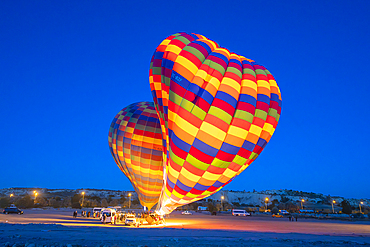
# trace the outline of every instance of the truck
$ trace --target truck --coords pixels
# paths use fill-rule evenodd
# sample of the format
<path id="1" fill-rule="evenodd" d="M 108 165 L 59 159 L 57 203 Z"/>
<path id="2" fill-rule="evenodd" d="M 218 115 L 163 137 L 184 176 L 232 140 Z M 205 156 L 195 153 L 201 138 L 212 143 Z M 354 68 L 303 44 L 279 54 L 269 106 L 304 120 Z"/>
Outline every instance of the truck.
<path id="1" fill-rule="evenodd" d="M 206 211 L 207 209 L 207 207 L 202 206 L 198 206 L 197 211 Z"/>

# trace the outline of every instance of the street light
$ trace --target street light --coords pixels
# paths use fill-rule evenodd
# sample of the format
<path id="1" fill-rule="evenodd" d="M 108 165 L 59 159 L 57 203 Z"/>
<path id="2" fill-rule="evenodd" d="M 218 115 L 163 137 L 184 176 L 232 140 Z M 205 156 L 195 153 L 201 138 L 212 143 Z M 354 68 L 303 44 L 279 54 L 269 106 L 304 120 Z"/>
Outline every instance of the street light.
<path id="1" fill-rule="evenodd" d="M 221 196 L 221 211 L 223 211 L 223 204 L 224 196 Z"/>
<path id="2" fill-rule="evenodd" d="M 15 195 L 11 194 L 10 193 L 10 197 L 13 197 Z"/>
<path id="3" fill-rule="evenodd" d="M 131 193 L 128 194 L 129 198 L 129 208 L 130 210 L 131 202 Z"/>
<path id="4" fill-rule="evenodd" d="M 267 196 L 265 199 L 265 212 L 267 212 L 267 207 L 269 199 Z"/>
<path id="5" fill-rule="evenodd" d="M 83 197 L 82 199 L 82 203 L 81 207 L 83 207 L 84 200 L 84 196 L 85 192 L 84 191 L 81 193 Z"/>
<path id="6" fill-rule="evenodd" d="M 303 199 L 301 201 L 301 209 L 303 209 L 303 204 L 302 203 L 306 201 Z"/>
<path id="7" fill-rule="evenodd" d="M 361 205 L 363 205 L 363 204 L 362 200 L 359 205 L 360 211 L 361 215 L 362 214 Z"/>
<path id="8" fill-rule="evenodd" d="M 36 191 L 35 193 L 35 200 L 34 200 L 36 203 L 38 193 Z"/>
<path id="9" fill-rule="evenodd" d="M 334 206 L 333 206 L 335 202 L 336 204 L 336 201 L 334 200 L 332 202 L 332 211 L 334 215 Z"/>

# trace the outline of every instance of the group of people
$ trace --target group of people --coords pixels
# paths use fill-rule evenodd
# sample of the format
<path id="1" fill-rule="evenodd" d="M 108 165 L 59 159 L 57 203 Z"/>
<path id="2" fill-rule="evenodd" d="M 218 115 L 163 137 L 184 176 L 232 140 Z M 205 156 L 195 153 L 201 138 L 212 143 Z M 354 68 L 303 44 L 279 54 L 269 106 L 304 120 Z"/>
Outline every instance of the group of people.
<path id="1" fill-rule="evenodd" d="M 91 212 L 89 211 L 83 211 L 85 210 L 81 211 L 81 217 L 88 217 L 88 219 L 91 215 Z M 78 214 L 77 210 L 73 212 L 73 217 L 76 218 Z M 95 213 L 94 211 L 93 215 L 94 219 L 95 217 L 99 217 L 99 215 L 95 215 L 100 213 Z"/>
<path id="2" fill-rule="evenodd" d="M 298 221 L 298 217 L 296 215 L 295 217 L 291 215 L 289 215 L 289 221 L 294 221 L 295 218 L 295 221 Z"/>

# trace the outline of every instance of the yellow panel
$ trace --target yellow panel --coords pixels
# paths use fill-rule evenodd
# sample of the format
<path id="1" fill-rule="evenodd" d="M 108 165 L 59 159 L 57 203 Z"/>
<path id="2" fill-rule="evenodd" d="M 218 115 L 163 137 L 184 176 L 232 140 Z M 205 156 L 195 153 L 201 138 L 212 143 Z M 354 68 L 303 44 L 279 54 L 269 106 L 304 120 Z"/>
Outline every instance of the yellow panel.
<path id="1" fill-rule="evenodd" d="M 231 170 L 227 168 L 224 172 L 223 175 L 229 177 L 230 179 L 237 174 L 236 173 L 236 172 Z"/>
<path id="2" fill-rule="evenodd" d="M 257 86 L 256 82 L 253 81 L 248 79 L 242 79 L 241 85 L 244 87 L 247 87 L 255 89 L 256 92 L 257 90 Z"/>
<path id="3" fill-rule="evenodd" d="M 241 87 L 241 86 L 238 82 L 233 79 L 228 77 L 225 77 L 223 78 L 221 83 L 227 85 L 228 85 L 233 88 L 237 91 L 239 92 Z"/>
<path id="4" fill-rule="evenodd" d="M 182 56 L 179 56 L 178 58 L 177 56 L 176 63 L 178 63 L 183 66 L 187 69 L 193 74 L 195 74 L 197 72 L 198 68 L 197 66 L 193 64 L 193 63 L 186 58 Z"/>
<path id="5" fill-rule="evenodd" d="M 214 174 L 207 171 L 201 176 L 205 179 L 211 180 L 215 180 L 215 181 L 219 178 L 220 174 Z"/>
<path id="6" fill-rule="evenodd" d="M 267 81 L 263 80 L 257 80 L 258 87 L 264 87 L 270 90 L 270 85 Z"/>
<path id="7" fill-rule="evenodd" d="M 182 49 L 179 47 L 174 45 L 170 45 L 166 47 L 166 51 L 170 51 L 178 55 L 181 51 Z"/>
<path id="8" fill-rule="evenodd" d="M 258 136 L 259 137 L 261 133 L 262 129 L 262 128 L 253 124 L 252 124 L 250 128 L 249 132 L 254 134 Z"/>
<path id="9" fill-rule="evenodd" d="M 198 176 L 188 171 L 188 170 L 183 167 L 182 166 L 181 173 L 181 174 L 189 180 L 196 183 L 200 178 L 200 176 Z"/>
<path id="10" fill-rule="evenodd" d="M 272 135 L 274 131 L 274 129 L 273 125 L 269 124 L 270 123 L 265 123 L 263 127 L 263 130 L 267 131 L 270 135 Z"/>
<path id="11" fill-rule="evenodd" d="M 170 39 L 166 39 L 164 40 L 159 44 L 162 45 L 167 45 L 171 42 L 169 41 L 173 41 Z"/>
<path id="12" fill-rule="evenodd" d="M 230 125 L 229 127 L 228 134 L 230 134 L 237 137 L 244 139 L 245 139 L 248 133 L 248 131 L 246 130 L 236 126 Z"/>
<path id="13" fill-rule="evenodd" d="M 200 128 L 203 131 L 211 135 L 215 138 L 222 141 L 225 139 L 226 134 L 227 133 L 223 131 L 215 126 L 210 124 L 211 123 L 206 122 L 202 122 L 202 124 Z"/>
<path id="14" fill-rule="evenodd" d="M 191 135 L 195 137 L 199 129 L 193 125 L 188 122 L 184 119 L 178 115 L 176 117 L 175 124 L 180 128 Z"/>
<path id="15" fill-rule="evenodd" d="M 206 71 L 205 73 L 205 71 L 200 69 L 201 70 L 198 70 L 195 76 L 197 76 L 203 79 L 204 81 L 208 75 Z"/>
<path id="16" fill-rule="evenodd" d="M 167 169 L 168 167 L 168 172 L 174 177 L 178 177 L 179 176 L 179 172 L 174 169 L 170 166 L 168 164 Z"/>

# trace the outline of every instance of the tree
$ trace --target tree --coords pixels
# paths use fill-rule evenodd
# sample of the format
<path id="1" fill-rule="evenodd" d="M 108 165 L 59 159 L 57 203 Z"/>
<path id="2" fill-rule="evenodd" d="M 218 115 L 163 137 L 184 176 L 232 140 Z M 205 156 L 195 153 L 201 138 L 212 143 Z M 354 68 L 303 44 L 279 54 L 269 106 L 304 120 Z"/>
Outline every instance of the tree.
<path id="1" fill-rule="evenodd" d="M 78 202 L 72 202 L 72 208 L 79 209 L 81 209 L 82 208 L 80 203 Z"/>
<path id="2" fill-rule="evenodd" d="M 108 203 L 106 199 L 105 198 L 101 200 L 101 206 L 104 207 L 108 207 Z"/>
<path id="3" fill-rule="evenodd" d="M 34 207 L 34 202 L 29 195 L 27 195 L 19 199 L 15 202 L 15 205 L 20 208 L 30 208 Z"/>
<path id="4" fill-rule="evenodd" d="M 114 199 L 110 201 L 112 202 L 108 203 L 112 206 L 118 206 L 119 202 L 117 199 Z"/>
<path id="5" fill-rule="evenodd" d="M 81 198 L 82 200 L 82 195 L 77 193 L 76 194 L 75 193 L 71 199 L 71 201 L 72 205 L 77 202 L 78 204 Z"/>
<path id="6" fill-rule="evenodd" d="M 207 206 L 208 211 L 212 212 L 216 212 L 216 208 L 212 202 L 209 202 Z"/>
<path id="7" fill-rule="evenodd" d="M 50 207 L 57 208 L 59 208 L 61 204 L 60 202 L 53 198 L 51 199 L 49 199 L 49 203 L 48 203 Z"/>
<path id="8" fill-rule="evenodd" d="M 71 207 L 72 203 L 71 202 L 71 197 L 66 197 L 62 202 L 62 207 L 68 208 L 66 207 Z"/>
<path id="9" fill-rule="evenodd" d="M 351 214 L 352 212 L 351 206 L 347 200 L 343 200 L 341 203 L 342 208 L 342 212 L 346 214 Z"/>
<path id="10" fill-rule="evenodd" d="M 271 212 L 275 214 L 279 212 L 277 211 L 279 211 L 277 207 L 276 206 L 272 208 Z"/>
<path id="11" fill-rule="evenodd" d="M 1 198 L 0 199 L 0 208 L 5 208 L 9 206 L 10 202 L 8 197 L 3 197 Z"/>

